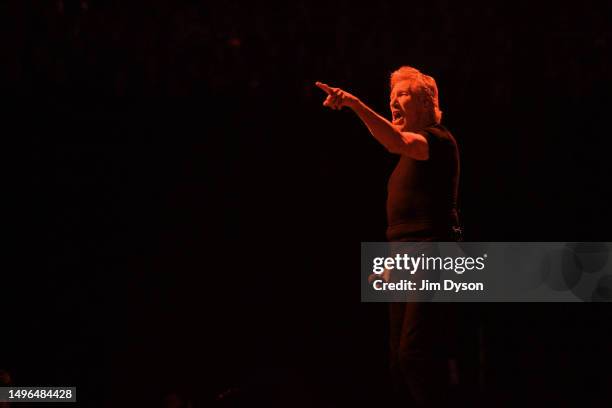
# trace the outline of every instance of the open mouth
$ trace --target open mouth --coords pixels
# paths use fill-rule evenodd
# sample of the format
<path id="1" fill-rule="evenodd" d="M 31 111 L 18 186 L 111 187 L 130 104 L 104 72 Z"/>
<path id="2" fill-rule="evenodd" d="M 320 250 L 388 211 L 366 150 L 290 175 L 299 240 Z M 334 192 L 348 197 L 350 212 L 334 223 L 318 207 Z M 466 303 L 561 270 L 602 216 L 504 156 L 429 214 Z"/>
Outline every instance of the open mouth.
<path id="1" fill-rule="evenodd" d="M 399 111 L 392 111 L 392 114 L 393 122 L 396 122 L 404 118 L 401 112 Z"/>

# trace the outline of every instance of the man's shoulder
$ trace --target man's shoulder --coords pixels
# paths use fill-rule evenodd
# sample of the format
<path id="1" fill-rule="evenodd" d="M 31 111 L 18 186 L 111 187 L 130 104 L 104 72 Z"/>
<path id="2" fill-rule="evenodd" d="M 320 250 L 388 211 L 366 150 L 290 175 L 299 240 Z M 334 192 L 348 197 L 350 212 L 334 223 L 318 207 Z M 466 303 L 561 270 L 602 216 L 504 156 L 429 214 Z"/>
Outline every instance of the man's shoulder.
<path id="1" fill-rule="evenodd" d="M 454 137 L 448 129 L 444 126 L 440 124 L 435 124 L 430 126 L 423 129 L 422 133 L 427 139 L 429 143 L 434 142 L 438 144 L 449 145 L 457 145 L 456 141 Z"/>

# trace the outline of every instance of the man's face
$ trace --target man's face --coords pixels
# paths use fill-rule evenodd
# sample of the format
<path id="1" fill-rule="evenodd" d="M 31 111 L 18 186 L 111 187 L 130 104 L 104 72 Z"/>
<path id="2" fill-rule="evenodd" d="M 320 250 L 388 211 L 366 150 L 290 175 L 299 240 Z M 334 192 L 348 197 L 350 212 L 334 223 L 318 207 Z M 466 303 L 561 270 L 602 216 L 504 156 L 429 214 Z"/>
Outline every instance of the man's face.
<path id="1" fill-rule="evenodd" d="M 419 127 L 423 109 L 422 102 L 418 96 L 414 94 L 411 87 L 412 81 L 408 80 L 404 80 L 396 83 L 391 91 L 390 98 L 390 107 L 392 115 L 392 123 L 403 131 L 410 131 L 415 130 Z"/>

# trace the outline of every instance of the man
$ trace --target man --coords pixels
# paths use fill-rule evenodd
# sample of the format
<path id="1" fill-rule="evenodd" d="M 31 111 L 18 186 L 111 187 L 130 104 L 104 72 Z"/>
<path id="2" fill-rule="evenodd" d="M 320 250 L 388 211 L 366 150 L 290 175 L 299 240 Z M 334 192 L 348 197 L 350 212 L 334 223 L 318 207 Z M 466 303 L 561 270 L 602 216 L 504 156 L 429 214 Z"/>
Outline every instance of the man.
<path id="1" fill-rule="evenodd" d="M 389 152 L 399 155 L 399 160 L 388 182 L 387 215 L 388 222 L 387 237 L 389 241 L 417 242 L 458 241 L 460 232 L 457 210 L 458 181 L 459 177 L 459 156 L 456 141 L 448 130 L 441 125 L 442 112 L 439 107 L 438 90 L 434 79 L 411 67 L 405 66 L 392 73 L 390 80 L 391 89 L 390 98 L 391 121 L 378 114 L 357 97 L 341 89 L 317 82 L 317 86 L 328 94 L 322 105 L 337 110 L 347 107 L 354 111 L 371 133 Z M 391 368 L 398 390 L 408 391 L 407 398 L 418 406 L 440 406 L 446 404 L 449 384 L 449 361 L 454 329 L 453 309 L 443 303 L 390 303 L 390 324 Z"/>

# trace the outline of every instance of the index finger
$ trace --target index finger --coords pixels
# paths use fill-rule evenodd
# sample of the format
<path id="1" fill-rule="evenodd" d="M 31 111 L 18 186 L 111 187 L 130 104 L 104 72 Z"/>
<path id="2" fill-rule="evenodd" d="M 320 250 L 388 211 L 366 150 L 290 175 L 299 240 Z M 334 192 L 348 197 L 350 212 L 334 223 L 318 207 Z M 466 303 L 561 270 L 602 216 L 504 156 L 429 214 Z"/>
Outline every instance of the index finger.
<path id="1" fill-rule="evenodd" d="M 324 91 L 329 95 L 332 95 L 334 92 L 334 90 L 326 84 L 321 82 L 316 82 L 315 85 Z"/>

